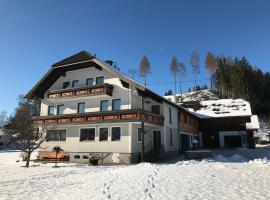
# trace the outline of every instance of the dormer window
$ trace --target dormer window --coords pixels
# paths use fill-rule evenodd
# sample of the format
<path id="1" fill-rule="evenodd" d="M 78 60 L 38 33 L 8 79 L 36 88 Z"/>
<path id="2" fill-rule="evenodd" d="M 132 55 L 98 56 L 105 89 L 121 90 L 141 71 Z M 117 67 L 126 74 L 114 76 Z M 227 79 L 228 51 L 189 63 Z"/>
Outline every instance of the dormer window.
<path id="1" fill-rule="evenodd" d="M 96 77 L 96 85 L 103 85 L 104 83 L 104 76 L 100 76 L 102 77 Z"/>
<path id="2" fill-rule="evenodd" d="M 63 82 L 63 89 L 65 89 L 69 87 L 70 83 L 68 80 L 67 82 Z"/>
<path id="3" fill-rule="evenodd" d="M 79 80 L 73 80 L 72 83 L 72 87 L 75 88 L 79 86 Z"/>

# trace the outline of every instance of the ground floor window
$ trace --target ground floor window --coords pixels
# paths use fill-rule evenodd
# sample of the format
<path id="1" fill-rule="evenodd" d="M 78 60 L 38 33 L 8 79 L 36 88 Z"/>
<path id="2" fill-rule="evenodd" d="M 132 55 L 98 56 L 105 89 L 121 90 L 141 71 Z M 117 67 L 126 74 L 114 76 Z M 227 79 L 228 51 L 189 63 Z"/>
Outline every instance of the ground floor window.
<path id="1" fill-rule="evenodd" d="M 81 129 L 80 132 L 80 141 L 94 141 L 95 139 L 95 128 L 89 128 L 87 129 Z"/>
<path id="2" fill-rule="evenodd" d="M 100 128 L 99 131 L 99 141 L 107 141 L 108 139 L 108 128 Z"/>
<path id="3" fill-rule="evenodd" d="M 121 138 L 121 128 L 119 127 L 112 127 L 111 132 L 111 140 L 114 141 L 119 141 Z"/>
<path id="4" fill-rule="evenodd" d="M 47 133 L 47 141 L 66 141 L 66 130 L 48 130 Z"/>
<path id="5" fill-rule="evenodd" d="M 137 138 L 138 142 L 141 142 L 142 140 L 142 128 L 138 128 L 137 134 Z"/>

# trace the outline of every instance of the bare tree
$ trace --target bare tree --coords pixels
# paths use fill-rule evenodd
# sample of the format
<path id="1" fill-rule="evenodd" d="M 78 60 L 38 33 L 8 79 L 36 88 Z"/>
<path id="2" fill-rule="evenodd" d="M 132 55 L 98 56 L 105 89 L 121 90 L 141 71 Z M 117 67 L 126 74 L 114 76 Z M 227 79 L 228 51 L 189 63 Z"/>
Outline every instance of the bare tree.
<path id="1" fill-rule="evenodd" d="M 197 87 L 197 74 L 200 73 L 200 66 L 199 62 L 200 58 L 198 53 L 195 51 L 194 50 L 191 56 L 191 61 L 192 71 L 194 75 L 195 85 L 195 90 Z"/>
<path id="2" fill-rule="evenodd" d="M 213 77 L 215 70 L 217 66 L 217 60 L 214 55 L 210 52 L 208 52 L 206 56 L 205 63 L 205 67 L 209 70 L 210 74 L 210 88 L 213 92 Z"/>
<path id="3" fill-rule="evenodd" d="M 181 101 L 181 103 L 183 98 L 182 97 L 182 78 L 185 74 L 186 72 L 186 68 L 184 64 L 185 63 L 181 63 L 181 62 L 177 65 L 179 65 L 178 70 L 179 77 L 180 81 L 180 87 Z"/>
<path id="4" fill-rule="evenodd" d="M 31 102 L 23 99 L 23 101 L 19 101 L 19 105 L 17 109 L 16 110 L 15 115 L 10 119 L 10 123 L 4 127 L 4 131 L 5 135 L 9 138 L 10 142 L 10 144 L 14 145 L 17 149 L 27 154 L 26 167 L 29 167 L 30 158 L 33 151 L 34 151 L 39 148 L 42 143 L 46 140 L 46 135 L 47 129 L 45 125 L 39 125 L 35 124 L 32 122 L 32 118 L 34 113 L 34 104 Z"/>
<path id="5" fill-rule="evenodd" d="M 170 70 L 173 76 L 174 82 L 174 90 L 175 88 L 174 93 L 176 97 L 176 91 L 177 93 L 176 89 L 177 75 L 177 74 L 179 70 L 179 65 L 176 57 L 174 56 L 172 59 L 170 67 Z"/>
<path id="6" fill-rule="evenodd" d="M 128 72 L 129 76 L 133 79 L 134 79 L 137 72 L 137 70 L 133 69 L 129 69 Z"/>
<path id="7" fill-rule="evenodd" d="M 143 57 L 140 64 L 139 68 L 139 72 L 141 77 L 144 78 L 144 84 L 146 87 L 146 82 L 147 76 L 150 72 L 151 74 L 151 68 L 148 58 L 145 56 L 143 56 Z"/>

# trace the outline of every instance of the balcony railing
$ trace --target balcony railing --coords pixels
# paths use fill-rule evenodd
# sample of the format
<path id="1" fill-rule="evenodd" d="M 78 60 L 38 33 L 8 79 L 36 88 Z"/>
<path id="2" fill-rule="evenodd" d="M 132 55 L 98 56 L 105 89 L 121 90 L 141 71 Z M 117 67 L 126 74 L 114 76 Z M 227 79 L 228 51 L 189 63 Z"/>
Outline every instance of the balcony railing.
<path id="1" fill-rule="evenodd" d="M 105 94 L 111 96 L 112 96 L 113 89 L 113 85 L 105 83 L 106 84 L 101 85 L 87 86 L 89 87 L 73 88 L 64 89 L 49 91 L 48 94 L 48 99 L 53 99 L 69 97 L 81 96 L 85 96 L 96 95 Z"/>
<path id="2" fill-rule="evenodd" d="M 73 114 L 57 115 L 47 116 L 43 116 L 33 117 L 33 123 L 38 125 L 45 124 L 64 124 L 85 123 L 92 123 L 125 122 L 137 121 L 141 122 L 143 119 L 145 123 L 148 123 L 163 126 L 164 122 L 164 117 L 160 115 L 137 109 L 131 109 L 127 110 L 112 111 L 100 112 L 85 113 Z"/>

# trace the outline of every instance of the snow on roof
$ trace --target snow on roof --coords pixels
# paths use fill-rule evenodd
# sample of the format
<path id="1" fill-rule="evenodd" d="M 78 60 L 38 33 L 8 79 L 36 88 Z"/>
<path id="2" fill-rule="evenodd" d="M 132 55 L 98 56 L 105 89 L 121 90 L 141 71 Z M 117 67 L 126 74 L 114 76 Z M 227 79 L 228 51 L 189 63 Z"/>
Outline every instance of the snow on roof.
<path id="1" fill-rule="evenodd" d="M 257 115 L 252 115 L 251 118 L 251 122 L 250 123 L 246 123 L 246 128 L 250 130 L 258 130 L 260 127 L 258 117 Z"/>
<path id="2" fill-rule="evenodd" d="M 215 100 L 201 101 L 200 103 L 202 107 L 194 112 L 197 116 L 201 118 L 216 117 L 227 117 L 246 116 L 250 116 L 252 115 L 251 108 L 249 102 L 246 101 L 242 99 L 217 99 L 219 100 Z"/>

